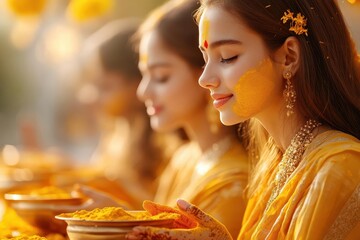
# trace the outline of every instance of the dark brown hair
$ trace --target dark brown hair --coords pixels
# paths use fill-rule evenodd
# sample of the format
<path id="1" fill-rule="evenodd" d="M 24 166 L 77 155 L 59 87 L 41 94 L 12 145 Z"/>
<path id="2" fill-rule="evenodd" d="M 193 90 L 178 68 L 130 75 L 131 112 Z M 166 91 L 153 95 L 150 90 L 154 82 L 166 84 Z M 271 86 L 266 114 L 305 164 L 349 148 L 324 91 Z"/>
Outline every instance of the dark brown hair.
<path id="1" fill-rule="evenodd" d="M 193 15 L 199 6 L 198 0 L 171 0 L 151 13 L 142 25 L 134 38 L 135 43 L 138 43 L 144 34 L 151 31 L 155 31 L 158 33 L 166 47 L 175 53 L 193 67 L 202 68 L 204 64 L 203 56 L 202 55 L 198 48 L 198 30 L 196 22 Z"/>
<path id="2" fill-rule="evenodd" d="M 134 35 L 133 40 L 134 44 L 138 45 L 142 37 L 147 33 L 153 31 L 157 33 L 166 47 L 185 61 L 191 68 L 199 70 L 200 74 L 205 63 L 201 52 L 198 47 L 198 36 L 199 36 L 197 24 L 194 15 L 200 6 L 199 1 L 197 0 L 171 0 L 153 11 L 141 25 L 138 32 Z M 237 125 L 235 126 L 231 126 L 235 134 L 238 133 L 239 141 L 243 142 L 243 134 L 237 131 L 238 127 Z M 179 133 L 182 139 L 188 139 L 188 138 L 181 128 Z M 213 110 L 218 114 L 214 108 Z"/>
<path id="3" fill-rule="evenodd" d="M 95 42 L 93 46 L 98 54 L 101 66 L 106 71 L 112 72 L 123 75 L 129 81 L 137 85 L 141 80 L 141 74 L 138 68 L 138 54 L 132 45 L 131 38 L 137 30 L 141 23 L 136 19 L 119 19 L 111 21 L 92 35 Z M 138 111 L 137 119 L 132 121 L 139 124 L 131 130 L 131 136 L 128 140 L 129 145 L 126 151 L 128 155 L 126 156 L 129 160 L 129 165 L 134 169 L 138 179 L 155 180 L 170 158 L 170 154 L 165 151 L 169 151 L 162 146 L 164 141 L 173 137 L 154 132 L 151 127 L 149 117 L 146 113 L 145 106 L 142 104 Z"/>
<path id="4" fill-rule="evenodd" d="M 308 118 L 316 119 L 333 128 L 352 135 L 360 139 L 360 64 L 354 43 L 347 28 L 340 10 L 335 0 L 313 0 L 309 1 L 299 0 L 201 0 L 202 6 L 197 14 L 198 19 L 204 8 L 211 5 L 217 5 L 239 18 L 260 35 L 269 49 L 273 51 L 279 48 L 289 36 L 296 36 L 300 43 L 301 51 L 300 67 L 295 76 L 294 86 L 297 94 L 297 106 L 302 115 Z M 304 15 L 307 20 L 308 35 L 297 35 L 289 29 L 289 24 L 280 20 L 286 10 Z"/>
<path id="5" fill-rule="evenodd" d="M 104 70 L 109 71 L 116 72 L 124 75 L 128 78 L 135 79 L 140 81 L 141 75 L 137 65 L 138 63 L 138 54 L 133 48 L 132 44 L 130 40 L 132 35 L 136 32 L 139 26 L 140 22 L 135 19 L 118 19 L 120 20 L 115 20 L 109 23 L 99 30 L 96 34 L 99 39 L 99 43 L 98 51 L 100 59 L 100 62 Z"/>

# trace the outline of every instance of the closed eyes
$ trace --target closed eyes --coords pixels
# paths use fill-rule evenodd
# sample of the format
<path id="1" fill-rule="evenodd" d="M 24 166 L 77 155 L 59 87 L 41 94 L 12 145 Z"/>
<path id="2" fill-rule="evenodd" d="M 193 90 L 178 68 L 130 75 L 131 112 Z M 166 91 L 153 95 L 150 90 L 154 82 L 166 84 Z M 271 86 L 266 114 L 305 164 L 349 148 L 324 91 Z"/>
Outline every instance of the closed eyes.
<path id="1" fill-rule="evenodd" d="M 228 58 L 221 58 L 220 62 L 223 63 L 227 64 L 230 63 L 238 58 L 238 55 L 235 55 L 235 56 Z"/>

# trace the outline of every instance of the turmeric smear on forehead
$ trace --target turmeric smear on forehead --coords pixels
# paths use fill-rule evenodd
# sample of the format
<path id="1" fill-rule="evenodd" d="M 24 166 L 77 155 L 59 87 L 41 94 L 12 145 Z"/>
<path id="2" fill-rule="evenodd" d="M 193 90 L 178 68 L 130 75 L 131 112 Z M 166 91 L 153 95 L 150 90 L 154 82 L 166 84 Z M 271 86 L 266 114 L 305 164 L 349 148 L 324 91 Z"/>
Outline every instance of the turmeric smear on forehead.
<path id="1" fill-rule="evenodd" d="M 206 50 L 208 47 L 208 42 L 209 28 L 209 24 L 210 24 L 208 19 L 204 18 L 203 22 L 202 22 L 200 31 L 201 31 L 200 43 Z"/>
<path id="2" fill-rule="evenodd" d="M 141 53 L 140 58 L 139 60 L 141 64 L 146 64 L 148 61 L 148 55 L 146 54 L 142 54 Z"/>
<path id="3" fill-rule="evenodd" d="M 233 108 L 234 113 L 241 117 L 251 117 L 255 114 L 261 111 L 269 100 L 275 87 L 275 73 L 273 65 L 270 59 L 267 59 L 260 62 L 256 67 L 249 70 L 244 74 L 240 78 L 234 88 L 235 105 L 234 103 Z"/>

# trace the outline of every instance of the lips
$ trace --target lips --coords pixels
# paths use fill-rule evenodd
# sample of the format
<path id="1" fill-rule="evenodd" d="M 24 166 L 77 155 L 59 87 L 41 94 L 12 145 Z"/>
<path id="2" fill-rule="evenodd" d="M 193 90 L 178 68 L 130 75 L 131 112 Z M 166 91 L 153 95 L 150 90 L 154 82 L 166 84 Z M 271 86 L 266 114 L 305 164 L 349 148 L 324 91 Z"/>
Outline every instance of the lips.
<path id="1" fill-rule="evenodd" d="M 219 108 L 228 102 L 233 96 L 233 94 L 211 94 L 211 97 L 214 99 L 213 104 L 215 108 Z"/>
<path id="2" fill-rule="evenodd" d="M 149 116 L 153 116 L 159 114 L 161 112 L 162 108 L 158 106 L 147 106 L 146 111 L 147 109 L 147 113 Z"/>

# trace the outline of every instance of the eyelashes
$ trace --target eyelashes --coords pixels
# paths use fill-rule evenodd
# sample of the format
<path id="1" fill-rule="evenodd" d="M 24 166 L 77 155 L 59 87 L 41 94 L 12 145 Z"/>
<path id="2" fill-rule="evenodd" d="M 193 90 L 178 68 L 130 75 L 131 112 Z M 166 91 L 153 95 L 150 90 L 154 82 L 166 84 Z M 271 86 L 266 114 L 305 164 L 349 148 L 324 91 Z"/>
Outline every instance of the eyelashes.
<path id="1" fill-rule="evenodd" d="M 166 76 L 164 77 L 159 77 L 155 79 L 154 78 L 155 82 L 160 83 L 166 83 L 167 82 L 169 78 Z"/>
<path id="2" fill-rule="evenodd" d="M 231 63 L 236 60 L 239 56 L 240 55 L 235 55 L 235 56 L 228 58 L 222 58 L 221 56 L 220 61 L 220 63 L 227 64 Z M 204 69 L 206 67 L 207 63 L 207 62 L 204 57 L 205 63 L 201 68 Z"/>
<path id="3" fill-rule="evenodd" d="M 238 55 L 235 55 L 235 56 L 228 58 L 222 58 L 221 57 L 220 62 L 223 63 L 227 64 L 232 62 L 238 58 Z"/>

